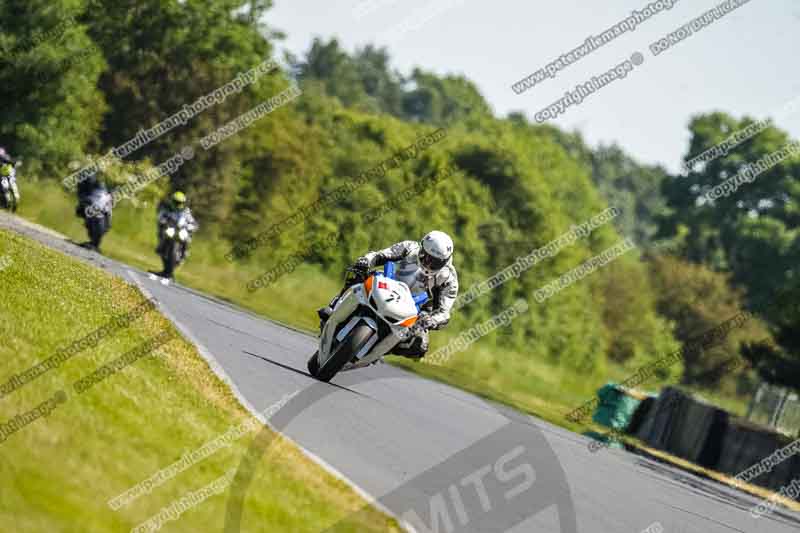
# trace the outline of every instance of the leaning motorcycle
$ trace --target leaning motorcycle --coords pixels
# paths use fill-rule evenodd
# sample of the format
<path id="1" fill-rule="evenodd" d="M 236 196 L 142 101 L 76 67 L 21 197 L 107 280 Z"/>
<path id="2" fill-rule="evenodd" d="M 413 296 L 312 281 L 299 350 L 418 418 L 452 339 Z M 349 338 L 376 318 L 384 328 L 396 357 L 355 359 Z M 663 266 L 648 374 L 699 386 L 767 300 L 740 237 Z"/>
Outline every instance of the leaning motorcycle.
<path id="1" fill-rule="evenodd" d="M 394 279 L 394 263 L 387 262 L 382 273 L 348 269 L 346 283 L 349 287 L 337 301 L 321 332 L 318 349 L 310 358 L 307 365 L 310 374 L 320 381 L 329 382 L 338 372 L 364 367 L 378 362 L 400 342 L 411 334 L 420 312 L 420 308 L 428 299 L 428 293 L 413 294 L 406 284 Z"/>
<path id="2" fill-rule="evenodd" d="M 16 181 L 16 170 L 21 164 L 21 162 L 16 162 L 9 175 L 0 175 L 0 208 L 8 209 L 12 212 L 16 212 L 18 205 L 18 200 L 19 194 Z"/>
<path id="3" fill-rule="evenodd" d="M 163 265 L 163 276 L 170 279 L 173 277 L 175 268 L 183 261 L 190 237 L 190 232 L 188 228 L 188 222 L 183 214 L 168 214 L 162 222 L 162 245 L 160 249 L 160 253 Z"/>
<path id="4" fill-rule="evenodd" d="M 84 210 L 84 219 L 91 245 L 95 250 L 99 250 L 100 244 L 103 237 L 109 230 L 111 221 L 113 200 L 109 192 L 104 189 L 97 189 L 90 194 Z"/>

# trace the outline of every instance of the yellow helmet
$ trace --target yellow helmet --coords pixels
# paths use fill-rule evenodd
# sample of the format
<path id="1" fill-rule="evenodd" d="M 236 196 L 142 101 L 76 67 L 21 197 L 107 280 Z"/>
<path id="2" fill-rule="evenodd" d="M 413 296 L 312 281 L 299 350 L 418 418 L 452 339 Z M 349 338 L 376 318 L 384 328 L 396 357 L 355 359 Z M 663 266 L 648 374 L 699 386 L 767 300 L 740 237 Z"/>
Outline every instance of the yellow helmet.
<path id="1" fill-rule="evenodd" d="M 0 165 L 0 176 L 7 177 L 11 175 L 12 174 L 13 166 L 10 164 L 4 164 Z"/>
<path id="2" fill-rule="evenodd" d="M 180 191 L 176 191 L 172 196 L 172 200 L 173 204 L 176 208 L 183 208 L 186 204 L 186 195 Z"/>

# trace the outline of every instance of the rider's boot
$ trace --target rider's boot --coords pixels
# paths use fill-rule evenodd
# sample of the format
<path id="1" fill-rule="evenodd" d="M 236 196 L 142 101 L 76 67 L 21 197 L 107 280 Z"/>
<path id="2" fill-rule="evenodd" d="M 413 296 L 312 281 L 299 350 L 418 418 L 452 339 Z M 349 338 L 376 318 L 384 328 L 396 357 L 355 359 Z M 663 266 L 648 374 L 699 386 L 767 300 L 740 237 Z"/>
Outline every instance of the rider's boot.
<path id="1" fill-rule="evenodd" d="M 20 195 L 18 187 L 16 183 L 17 182 L 12 182 L 11 187 L 14 200 L 11 211 L 16 213 L 20 200 Z"/>
<path id="2" fill-rule="evenodd" d="M 333 307 L 329 305 L 316 310 L 319 318 L 320 318 L 320 332 L 321 332 L 325 324 L 332 314 L 333 312 Z"/>
<path id="3" fill-rule="evenodd" d="M 413 336 L 409 339 L 403 341 L 397 344 L 390 352 L 390 354 L 402 356 L 417 361 L 421 360 L 427 353 L 429 345 L 429 339 L 427 330 Z"/>

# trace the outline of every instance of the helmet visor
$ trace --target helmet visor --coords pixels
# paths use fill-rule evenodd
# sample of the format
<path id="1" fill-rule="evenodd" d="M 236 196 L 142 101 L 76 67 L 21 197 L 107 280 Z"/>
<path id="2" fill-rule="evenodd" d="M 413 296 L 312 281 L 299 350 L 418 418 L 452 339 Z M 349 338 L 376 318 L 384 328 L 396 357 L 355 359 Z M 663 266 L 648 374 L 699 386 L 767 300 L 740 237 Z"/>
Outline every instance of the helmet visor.
<path id="1" fill-rule="evenodd" d="M 422 248 L 419 253 L 419 259 L 420 263 L 426 270 L 433 271 L 437 271 L 444 267 L 447 263 L 448 259 L 440 259 L 433 256 L 429 254 Z"/>

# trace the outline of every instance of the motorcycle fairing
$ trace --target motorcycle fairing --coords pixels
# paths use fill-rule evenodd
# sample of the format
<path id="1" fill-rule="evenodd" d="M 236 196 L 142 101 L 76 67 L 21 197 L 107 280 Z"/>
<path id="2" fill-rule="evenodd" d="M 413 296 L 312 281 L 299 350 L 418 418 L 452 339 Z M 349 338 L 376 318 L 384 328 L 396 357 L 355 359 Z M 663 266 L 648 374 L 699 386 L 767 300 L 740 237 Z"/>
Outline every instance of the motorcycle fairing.
<path id="1" fill-rule="evenodd" d="M 324 366 L 338 344 L 360 323 L 366 324 L 373 332 L 348 366 L 343 369 L 350 369 L 370 364 L 390 351 L 402 338 L 401 334 L 416 320 L 419 306 L 428 298 L 425 294 L 414 298 L 406 284 L 393 279 L 393 264 L 387 263 L 384 268 L 384 274 L 373 273 L 362 283 L 351 286 L 338 300 L 322 331 L 318 359 L 320 366 Z"/>

